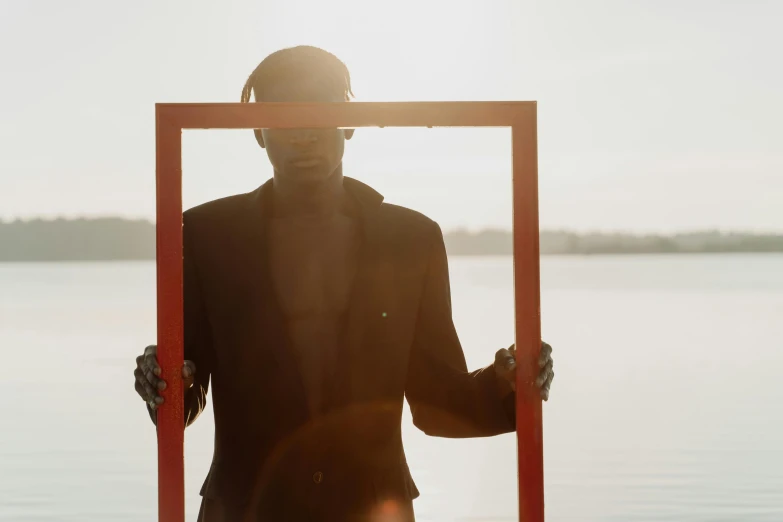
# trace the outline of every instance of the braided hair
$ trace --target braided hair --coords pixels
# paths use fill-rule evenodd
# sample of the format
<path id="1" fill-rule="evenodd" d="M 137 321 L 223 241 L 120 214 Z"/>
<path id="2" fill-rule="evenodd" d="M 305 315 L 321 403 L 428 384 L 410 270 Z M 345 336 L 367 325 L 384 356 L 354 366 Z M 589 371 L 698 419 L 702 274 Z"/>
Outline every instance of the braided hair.
<path id="1" fill-rule="evenodd" d="M 271 81 L 277 82 L 281 80 L 290 80 L 315 75 L 321 78 L 324 88 L 344 93 L 346 102 L 354 96 L 351 87 L 350 75 L 346 65 L 334 55 L 322 49 L 311 46 L 297 46 L 276 51 L 265 58 L 253 71 L 248 78 L 243 88 L 241 96 L 241 103 L 250 103 L 251 93 L 255 93 L 255 101 L 260 101 L 264 99 L 264 91 Z"/>

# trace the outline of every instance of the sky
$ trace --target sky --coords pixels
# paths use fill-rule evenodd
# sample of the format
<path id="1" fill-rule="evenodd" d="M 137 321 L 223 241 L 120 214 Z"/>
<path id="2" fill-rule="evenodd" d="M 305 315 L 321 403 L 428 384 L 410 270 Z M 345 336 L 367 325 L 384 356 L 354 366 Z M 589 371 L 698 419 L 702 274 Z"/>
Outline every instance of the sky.
<path id="1" fill-rule="evenodd" d="M 339 56 L 349 67 L 358 101 L 529 100 L 538 101 L 540 227 L 584 231 L 672 232 L 701 229 L 783 232 L 783 72 L 781 65 L 783 2 L 752 0 L 547 0 L 397 0 L 393 2 L 360 0 L 232 0 L 212 1 L 0 0 L 0 219 L 120 215 L 133 218 L 155 218 L 154 104 L 158 102 L 236 102 L 246 77 L 268 53 L 301 43 L 320 46 Z M 372 185 L 390 201 L 424 212 L 446 228 L 511 227 L 510 132 L 505 129 L 361 129 L 347 146 L 344 173 Z M 226 195 L 253 190 L 272 175 L 264 152 L 255 144 L 251 131 L 186 131 L 183 137 L 184 206 L 188 207 Z"/>

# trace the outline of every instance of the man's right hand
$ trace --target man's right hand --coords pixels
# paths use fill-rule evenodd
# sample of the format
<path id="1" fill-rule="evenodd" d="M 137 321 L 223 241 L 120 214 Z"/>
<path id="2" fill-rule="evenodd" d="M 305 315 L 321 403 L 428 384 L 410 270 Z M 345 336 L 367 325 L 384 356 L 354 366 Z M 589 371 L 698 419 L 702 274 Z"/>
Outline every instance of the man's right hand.
<path id="1" fill-rule="evenodd" d="M 156 410 L 165 400 L 158 393 L 166 389 L 166 382 L 160 379 L 161 369 L 157 361 L 157 345 L 151 345 L 144 349 L 143 354 L 136 358 L 137 365 L 134 372 L 135 380 L 135 388 L 140 397 L 146 402 L 152 410 Z M 192 386 L 196 370 L 195 364 L 191 361 L 185 360 L 182 369 L 182 375 L 185 390 L 187 390 Z"/>

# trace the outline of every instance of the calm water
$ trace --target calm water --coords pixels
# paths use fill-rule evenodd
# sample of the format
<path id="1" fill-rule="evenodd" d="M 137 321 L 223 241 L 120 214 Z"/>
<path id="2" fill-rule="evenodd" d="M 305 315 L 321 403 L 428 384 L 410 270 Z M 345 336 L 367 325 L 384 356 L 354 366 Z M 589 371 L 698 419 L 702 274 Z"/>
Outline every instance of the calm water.
<path id="1" fill-rule="evenodd" d="M 543 336 L 555 347 L 557 375 L 550 403 L 545 405 L 545 466 L 548 521 L 783 521 L 783 256 L 720 256 L 545 258 L 542 267 Z M 151 521 L 156 517 L 155 432 L 131 384 L 134 357 L 155 338 L 155 285 L 153 263 L 0 265 L 0 521 L 64 522 Z M 405 418 L 404 435 L 410 463 L 423 496 L 415 503 L 419 520 L 516 520 L 515 440 L 512 435 L 483 440 L 442 440 L 423 436 Z M 513 329 L 511 261 L 508 257 L 451 260 L 455 318 L 471 367 L 490 363 L 497 348 L 511 343 Z M 212 421 L 209 412 L 187 431 L 187 505 L 191 521 L 197 512 L 199 487 L 211 458 Z"/>

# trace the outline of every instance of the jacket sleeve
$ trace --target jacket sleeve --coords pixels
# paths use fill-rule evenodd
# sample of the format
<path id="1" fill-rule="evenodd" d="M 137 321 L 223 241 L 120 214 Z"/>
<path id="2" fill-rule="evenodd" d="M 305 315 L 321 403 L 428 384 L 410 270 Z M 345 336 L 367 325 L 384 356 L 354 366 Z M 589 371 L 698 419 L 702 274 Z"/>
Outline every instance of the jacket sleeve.
<path id="1" fill-rule="evenodd" d="M 210 378 L 214 365 L 214 349 L 211 328 L 203 299 L 201 277 L 197 269 L 196 258 L 192 243 L 193 239 L 185 220 L 185 226 L 183 226 L 183 295 L 184 317 L 184 359 L 192 361 L 195 365 L 196 371 L 194 382 L 191 388 L 184 394 L 184 414 L 186 427 L 192 424 L 204 409 L 206 405 L 206 399 Z"/>
<path id="2" fill-rule="evenodd" d="M 192 244 L 192 233 L 187 225 L 183 226 L 183 291 L 184 359 L 192 361 L 195 365 L 196 371 L 193 386 L 184 393 L 184 412 L 185 426 L 192 424 L 204 409 L 206 405 L 206 398 L 214 361 L 211 329 L 202 296 L 201 283 L 196 263 L 196 258 Z M 156 423 L 156 412 L 150 410 L 151 419 Z"/>
<path id="3" fill-rule="evenodd" d="M 465 357 L 452 318 L 450 287 L 447 256 L 442 233 L 439 227 L 435 226 L 420 303 L 406 383 L 406 394 L 416 426 L 429 435 L 454 438 L 490 436 L 515 431 L 513 392 L 502 398 L 497 383 L 495 371 L 492 365 L 468 373 Z"/>

